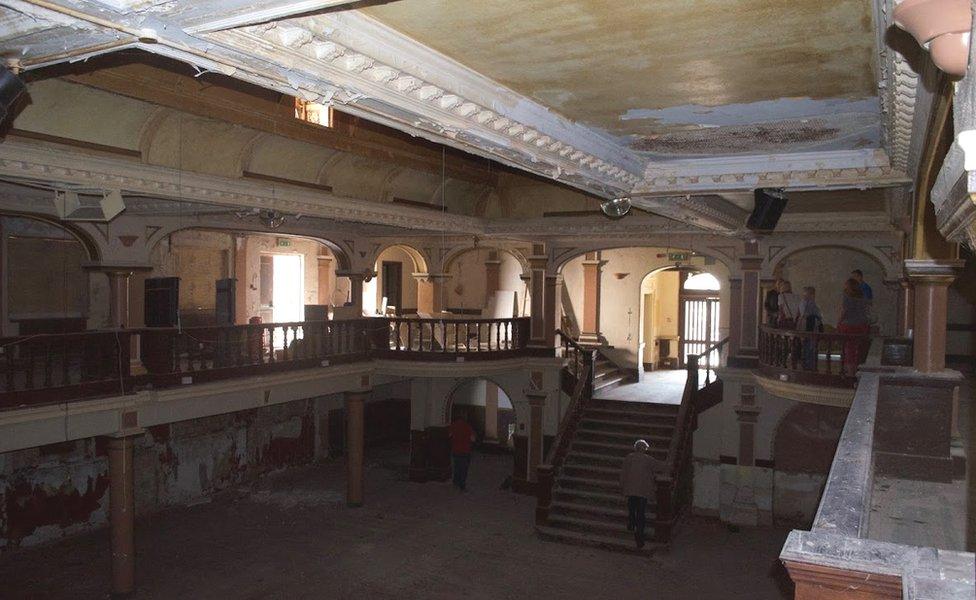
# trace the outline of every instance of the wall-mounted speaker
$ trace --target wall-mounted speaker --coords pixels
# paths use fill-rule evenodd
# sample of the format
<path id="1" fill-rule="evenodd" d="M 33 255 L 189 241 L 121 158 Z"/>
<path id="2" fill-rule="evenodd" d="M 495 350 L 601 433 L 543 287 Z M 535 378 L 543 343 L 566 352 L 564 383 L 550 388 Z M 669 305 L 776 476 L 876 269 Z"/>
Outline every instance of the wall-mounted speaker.
<path id="1" fill-rule="evenodd" d="M 179 322 L 179 277 L 165 277 L 163 278 L 146 278 L 145 283 L 145 322 L 147 327 L 176 327 Z"/>
<path id="2" fill-rule="evenodd" d="M 772 232 L 775 228 L 787 203 L 787 197 L 782 189 L 763 188 L 754 190 L 755 205 L 746 225 L 748 229 L 758 232 Z"/>

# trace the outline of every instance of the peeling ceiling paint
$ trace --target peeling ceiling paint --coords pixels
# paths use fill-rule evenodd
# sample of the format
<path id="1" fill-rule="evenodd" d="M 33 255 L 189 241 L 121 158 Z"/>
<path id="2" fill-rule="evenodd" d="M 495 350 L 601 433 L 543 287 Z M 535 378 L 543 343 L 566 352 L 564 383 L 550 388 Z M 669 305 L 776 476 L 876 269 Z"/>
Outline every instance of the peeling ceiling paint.
<path id="1" fill-rule="evenodd" d="M 574 120 L 602 130 L 654 158 L 663 155 L 710 155 L 877 147 L 880 142 L 880 114 L 874 69 L 871 5 L 867 0 L 825 0 L 821 2 L 796 2 L 789 0 L 664 0 L 627 3 L 592 0 L 499 0 L 477 3 L 448 0 L 401 0 L 363 8 L 368 15 Z"/>

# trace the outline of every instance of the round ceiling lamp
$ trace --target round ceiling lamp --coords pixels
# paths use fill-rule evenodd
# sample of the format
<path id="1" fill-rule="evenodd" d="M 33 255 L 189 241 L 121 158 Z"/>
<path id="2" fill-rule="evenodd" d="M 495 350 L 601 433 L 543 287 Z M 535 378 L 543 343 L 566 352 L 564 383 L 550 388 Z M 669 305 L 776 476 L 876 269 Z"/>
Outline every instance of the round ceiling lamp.
<path id="1" fill-rule="evenodd" d="M 632 206 L 631 199 L 627 197 L 620 197 L 622 198 L 609 199 L 601 202 L 601 208 L 604 214 L 611 218 L 620 218 L 624 216 L 628 213 Z"/>

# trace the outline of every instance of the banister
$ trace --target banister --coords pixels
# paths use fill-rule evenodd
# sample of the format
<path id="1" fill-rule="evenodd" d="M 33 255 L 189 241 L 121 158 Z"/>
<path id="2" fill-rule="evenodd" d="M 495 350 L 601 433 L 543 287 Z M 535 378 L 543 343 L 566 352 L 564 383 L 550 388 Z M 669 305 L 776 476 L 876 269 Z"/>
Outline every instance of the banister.
<path id="1" fill-rule="evenodd" d="M 834 387 L 853 387 L 855 383 L 855 373 L 858 365 L 864 361 L 871 338 L 870 334 L 826 333 L 789 330 L 763 326 L 759 330 L 759 372 L 769 377 L 804 384 Z"/>

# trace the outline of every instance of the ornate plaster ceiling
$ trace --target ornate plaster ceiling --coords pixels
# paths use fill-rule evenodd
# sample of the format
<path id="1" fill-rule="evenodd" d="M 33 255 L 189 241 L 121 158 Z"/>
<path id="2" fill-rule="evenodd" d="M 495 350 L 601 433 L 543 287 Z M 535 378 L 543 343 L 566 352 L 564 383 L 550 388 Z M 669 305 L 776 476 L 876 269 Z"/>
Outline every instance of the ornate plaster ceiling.
<path id="1" fill-rule="evenodd" d="M 917 81 L 884 44 L 891 0 L 826 0 L 817 3 L 780 0 L 660 0 L 653 2 L 600 2 L 596 0 L 389 1 L 289 0 L 4 0 L 0 13 L 0 54 L 28 69 L 135 48 L 176 59 L 280 92 L 334 104 L 352 114 L 498 161 L 606 198 L 626 194 L 645 197 L 722 194 L 773 185 L 796 189 L 871 187 L 904 184 Z"/>
<path id="2" fill-rule="evenodd" d="M 830 0 L 823 2 L 797 2 L 790 0 L 660 0 L 653 2 L 605 2 L 597 0 L 501 0 L 474 3 L 451 0 L 402 0 L 365 8 L 364 12 L 414 39 L 572 119 L 611 134 L 633 149 L 658 159 L 678 155 L 711 155 L 879 147 L 880 117 L 874 62 L 871 4 L 864 0 Z"/>

